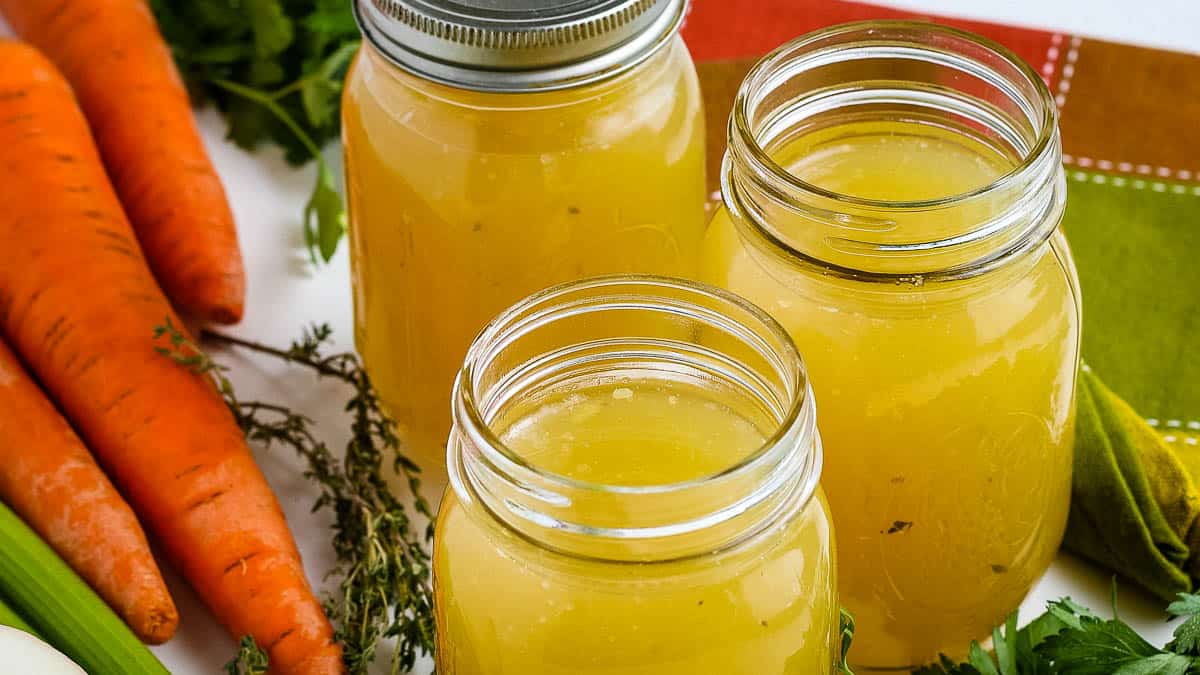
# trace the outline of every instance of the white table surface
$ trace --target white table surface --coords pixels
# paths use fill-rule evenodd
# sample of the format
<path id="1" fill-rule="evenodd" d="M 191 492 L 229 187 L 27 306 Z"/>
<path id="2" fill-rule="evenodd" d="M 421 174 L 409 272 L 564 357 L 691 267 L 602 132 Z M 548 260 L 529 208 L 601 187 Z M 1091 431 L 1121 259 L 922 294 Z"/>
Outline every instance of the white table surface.
<path id="1" fill-rule="evenodd" d="M 224 140 L 224 123 L 212 109 L 199 112 L 200 125 L 211 155 L 224 181 L 239 226 L 249 283 L 246 319 L 231 333 L 283 346 L 299 334 L 301 327 L 313 322 L 328 322 L 334 329 L 335 349 L 352 349 L 352 318 L 347 251 L 344 245 L 330 264 L 313 270 L 303 252 L 298 220 L 314 177 L 312 166 L 298 172 L 285 165 L 278 150 L 268 149 L 249 155 Z M 923 12 L 947 14 L 1055 30 L 1178 50 L 1200 51 L 1200 2 L 1183 0 L 887 0 L 887 4 Z M 286 404 L 315 418 L 330 445 L 339 448 L 346 438 L 340 412 L 347 394 L 335 385 L 318 383 L 306 372 L 286 369 L 273 361 L 222 352 L 219 359 L 233 367 L 231 378 L 242 398 L 262 398 Z M 308 512 L 316 493 L 299 474 L 299 463 L 281 451 L 274 453 L 259 452 L 259 460 L 281 500 L 302 551 L 307 572 L 318 584 L 333 560 L 329 547 L 329 518 Z M 181 611 L 181 630 L 169 644 L 153 649 L 175 675 L 216 675 L 235 647 L 183 583 L 167 569 L 168 579 Z M 1021 606 L 1024 617 L 1039 613 L 1047 600 L 1067 595 L 1103 613 L 1109 605 L 1109 577 L 1101 571 L 1064 554 Z M 1120 592 L 1120 614 L 1153 642 L 1160 644 L 1169 639 L 1172 626 L 1165 623 L 1160 602 L 1131 588 Z M 330 148 L 329 157 L 337 165 L 337 148 Z M 0 22 L 0 36 L 7 34 Z"/>

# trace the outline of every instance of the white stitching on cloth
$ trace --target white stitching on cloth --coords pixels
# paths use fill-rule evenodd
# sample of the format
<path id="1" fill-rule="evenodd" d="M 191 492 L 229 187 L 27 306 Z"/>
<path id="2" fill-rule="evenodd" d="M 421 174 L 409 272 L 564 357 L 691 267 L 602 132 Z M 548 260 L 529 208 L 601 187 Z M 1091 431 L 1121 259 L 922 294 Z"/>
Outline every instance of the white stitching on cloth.
<path id="1" fill-rule="evenodd" d="M 1045 82 L 1049 85 L 1055 71 L 1060 54 L 1060 49 L 1063 38 L 1062 33 L 1054 33 L 1051 37 L 1051 43 L 1047 50 L 1045 60 L 1041 70 L 1041 74 Z"/>
<path id="2" fill-rule="evenodd" d="M 1074 156 L 1065 153 L 1062 158 L 1065 165 L 1087 168 L 1095 167 L 1100 170 L 1109 171 L 1115 168 L 1119 171 L 1126 173 L 1136 173 L 1142 175 L 1156 175 L 1162 178 L 1169 178 L 1173 177 L 1180 180 L 1189 181 L 1196 177 L 1200 177 L 1200 173 L 1186 169 L 1174 170 L 1168 167 L 1143 164 L 1134 165 L 1133 163 L 1125 161 L 1114 162 L 1110 160 L 1089 158 L 1084 156 Z"/>
<path id="3" fill-rule="evenodd" d="M 1076 182 L 1103 185 L 1111 185 L 1117 187 L 1127 187 L 1137 190 L 1149 190 L 1160 193 L 1170 193 L 1178 195 L 1190 195 L 1200 197 L 1200 185 L 1189 186 L 1175 183 L 1167 183 L 1159 181 L 1148 181 L 1136 178 L 1132 179 L 1121 176 L 1110 176 L 1098 173 L 1077 170 L 1067 174 L 1070 179 Z"/>
<path id="4" fill-rule="evenodd" d="M 1060 110 L 1065 106 L 1067 95 L 1070 90 L 1071 84 L 1071 80 L 1075 71 L 1075 65 L 1078 59 L 1079 49 L 1082 43 L 1082 38 L 1075 36 L 1070 37 L 1069 47 L 1066 56 L 1066 61 L 1062 68 L 1062 72 L 1057 87 L 1057 94 L 1055 98 L 1056 105 Z"/>

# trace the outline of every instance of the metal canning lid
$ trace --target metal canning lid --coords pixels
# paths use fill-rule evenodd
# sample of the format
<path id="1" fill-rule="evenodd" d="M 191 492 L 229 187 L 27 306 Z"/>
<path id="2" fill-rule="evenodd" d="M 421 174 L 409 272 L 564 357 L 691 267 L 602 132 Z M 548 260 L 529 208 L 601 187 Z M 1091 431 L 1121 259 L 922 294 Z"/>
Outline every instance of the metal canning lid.
<path id="1" fill-rule="evenodd" d="M 365 38 L 384 56 L 401 68 L 428 79 L 463 88 L 503 92 L 549 90 L 575 86 L 609 77 L 641 62 L 673 37 L 684 16 L 687 0 L 354 0 L 356 20 Z"/>

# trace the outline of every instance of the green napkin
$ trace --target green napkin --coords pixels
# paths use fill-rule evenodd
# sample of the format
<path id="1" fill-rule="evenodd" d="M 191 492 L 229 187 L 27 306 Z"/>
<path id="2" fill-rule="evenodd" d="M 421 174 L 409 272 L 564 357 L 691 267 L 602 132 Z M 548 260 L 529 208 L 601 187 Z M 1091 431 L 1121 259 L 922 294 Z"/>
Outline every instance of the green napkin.
<path id="1" fill-rule="evenodd" d="M 1069 195 L 1064 225 L 1076 259 L 1083 295 L 1083 357 L 1088 364 L 1080 374 L 1072 506 L 1064 547 L 1140 584 L 1163 599 L 1173 600 L 1175 593 L 1192 590 L 1200 579 L 1200 421 L 1200 260 L 1200 189 L 1169 181 L 1121 179 L 1102 173 L 1068 169 Z"/>
<path id="2" fill-rule="evenodd" d="M 1080 375 L 1077 405 L 1075 470 L 1071 509 L 1064 546 L 1131 579 L 1165 600 L 1173 600 L 1178 593 L 1191 591 L 1196 570 L 1192 552 L 1200 553 L 1196 524 L 1200 513 L 1200 496 L 1192 475 L 1156 430 L 1105 385 L 1085 366 Z"/>

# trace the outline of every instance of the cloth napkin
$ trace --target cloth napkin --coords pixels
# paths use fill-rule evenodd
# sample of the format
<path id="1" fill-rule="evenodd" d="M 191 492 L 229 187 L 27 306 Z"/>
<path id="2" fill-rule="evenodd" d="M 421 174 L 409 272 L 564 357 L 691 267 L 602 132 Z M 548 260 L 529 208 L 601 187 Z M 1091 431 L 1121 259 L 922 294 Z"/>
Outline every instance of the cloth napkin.
<path id="1" fill-rule="evenodd" d="M 1080 377 L 1077 405 L 1075 479 L 1065 547 L 1124 575 L 1161 598 L 1169 600 L 1179 593 L 1190 591 L 1198 570 L 1195 552 L 1200 551 L 1200 543 L 1197 520 L 1200 515 L 1200 497 L 1192 474 L 1172 445 L 1086 367 Z"/>
<path id="2" fill-rule="evenodd" d="M 1090 368 L 1080 373 L 1073 500 L 1065 547 L 1164 598 L 1195 588 L 1200 575 L 1200 490 L 1200 236 L 1200 56 L 1133 47 L 1064 33 L 938 17 L 849 2 L 810 0 L 694 0 L 683 33 L 698 64 L 708 120 L 710 192 L 719 200 L 717 173 L 725 145 L 726 122 L 737 86 L 757 58 L 791 38 L 831 24 L 867 19 L 910 18 L 933 20 L 980 33 L 1008 46 L 1043 75 L 1058 104 L 1068 182 L 1068 204 L 1064 224 L 1077 264 L 1083 295 L 1083 355 Z"/>

